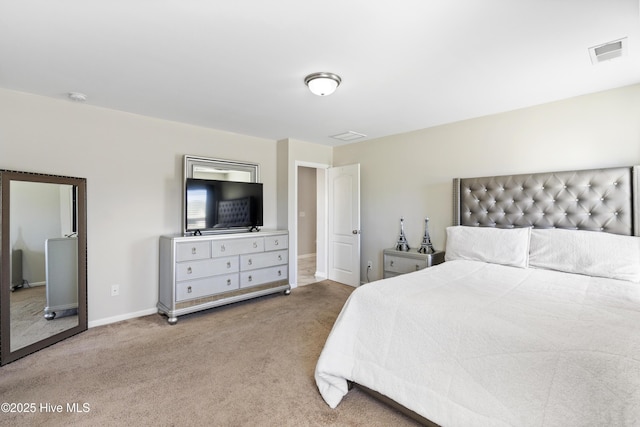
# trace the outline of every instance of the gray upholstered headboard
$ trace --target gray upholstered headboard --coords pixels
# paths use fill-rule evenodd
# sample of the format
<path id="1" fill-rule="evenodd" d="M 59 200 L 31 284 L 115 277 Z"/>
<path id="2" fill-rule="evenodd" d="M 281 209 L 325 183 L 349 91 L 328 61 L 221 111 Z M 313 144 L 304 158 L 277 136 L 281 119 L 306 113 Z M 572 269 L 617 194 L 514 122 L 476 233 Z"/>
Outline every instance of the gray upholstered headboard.
<path id="1" fill-rule="evenodd" d="M 600 231 L 625 235 L 639 235 L 639 221 L 638 188 L 640 181 L 638 176 L 639 166 L 626 167 L 486 177 L 454 179 L 454 225 L 460 225 L 511 228 L 515 227 L 558 228 Z"/>

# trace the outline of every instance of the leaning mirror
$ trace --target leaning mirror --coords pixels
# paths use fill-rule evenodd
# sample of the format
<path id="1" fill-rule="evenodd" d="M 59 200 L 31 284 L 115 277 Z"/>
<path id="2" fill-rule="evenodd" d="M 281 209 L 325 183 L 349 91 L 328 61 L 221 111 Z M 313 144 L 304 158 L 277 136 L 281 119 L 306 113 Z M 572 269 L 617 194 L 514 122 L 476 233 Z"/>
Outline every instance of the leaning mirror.
<path id="1" fill-rule="evenodd" d="M 86 179 L 78 178 L 0 170 L 0 241 L 0 365 L 8 363 L 87 329 L 86 290 Z"/>

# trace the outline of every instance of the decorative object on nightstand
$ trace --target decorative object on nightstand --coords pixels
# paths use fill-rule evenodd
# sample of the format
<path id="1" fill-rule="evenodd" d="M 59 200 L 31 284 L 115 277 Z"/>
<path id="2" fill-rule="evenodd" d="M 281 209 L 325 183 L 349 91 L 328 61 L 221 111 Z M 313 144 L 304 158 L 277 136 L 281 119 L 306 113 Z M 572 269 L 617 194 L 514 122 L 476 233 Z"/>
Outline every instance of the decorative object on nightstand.
<path id="1" fill-rule="evenodd" d="M 410 249 L 404 231 L 404 217 L 401 217 L 400 222 L 400 233 L 395 249 L 398 251 L 403 251 L 408 252 Z"/>
<path id="2" fill-rule="evenodd" d="M 402 251 L 397 250 L 393 248 L 383 250 L 383 262 L 384 266 L 383 275 L 384 279 L 416 271 L 436 265 L 444 262 L 445 251 L 435 251 L 432 253 L 425 253 Z"/>
<path id="3" fill-rule="evenodd" d="M 435 252 L 430 237 L 428 229 L 428 227 L 429 217 L 425 218 L 425 227 L 423 239 L 421 245 L 421 246 L 418 250 L 419 253 L 424 254 L 431 254 Z"/>

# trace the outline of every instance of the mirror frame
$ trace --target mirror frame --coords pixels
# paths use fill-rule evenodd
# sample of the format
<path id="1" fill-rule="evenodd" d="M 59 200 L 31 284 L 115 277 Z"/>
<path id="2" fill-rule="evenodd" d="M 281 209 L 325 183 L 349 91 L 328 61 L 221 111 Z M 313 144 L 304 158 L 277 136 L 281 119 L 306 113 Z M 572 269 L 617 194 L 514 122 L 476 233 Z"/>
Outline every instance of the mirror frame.
<path id="1" fill-rule="evenodd" d="M 86 178 L 81 178 L 5 170 L 0 170 L 0 299 L 0 365 L 4 365 L 79 333 L 87 330 L 87 235 Z M 38 183 L 65 184 L 74 186 L 76 190 L 76 225 L 78 245 L 78 325 L 11 352 L 10 297 L 11 293 L 10 286 L 11 279 L 10 256 L 10 181 L 24 181 Z"/>
<path id="2" fill-rule="evenodd" d="M 183 236 L 189 235 L 185 229 L 186 219 L 186 208 L 185 204 L 186 194 L 185 196 L 187 178 L 193 178 L 194 167 L 201 166 L 205 166 L 243 172 L 249 172 L 251 177 L 251 182 L 260 182 L 260 168 L 259 164 L 255 163 L 221 159 L 210 158 L 188 155 L 184 155 L 183 176 L 182 212 L 182 223 L 181 227 Z"/>

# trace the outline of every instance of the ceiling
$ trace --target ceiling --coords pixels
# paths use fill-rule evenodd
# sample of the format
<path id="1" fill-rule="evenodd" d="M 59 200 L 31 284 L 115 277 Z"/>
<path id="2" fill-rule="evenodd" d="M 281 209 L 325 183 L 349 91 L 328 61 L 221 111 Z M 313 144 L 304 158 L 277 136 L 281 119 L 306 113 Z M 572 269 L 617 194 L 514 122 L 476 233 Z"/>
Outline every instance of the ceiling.
<path id="1" fill-rule="evenodd" d="M 640 82 L 640 19 L 639 0 L 327 0 L 321 1 L 277 0 L 0 0 L 0 88 L 65 99 L 70 91 L 86 93 L 86 104 L 274 140 L 289 138 L 333 146 L 345 143 L 330 137 L 351 130 L 368 136 L 357 141 L 386 136 L 633 84 Z M 308 73 L 327 71 L 340 75 L 343 82 L 333 95 L 321 98 L 310 93 L 302 81 Z M 588 48 L 627 37 L 628 56 L 592 65 Z"/>

